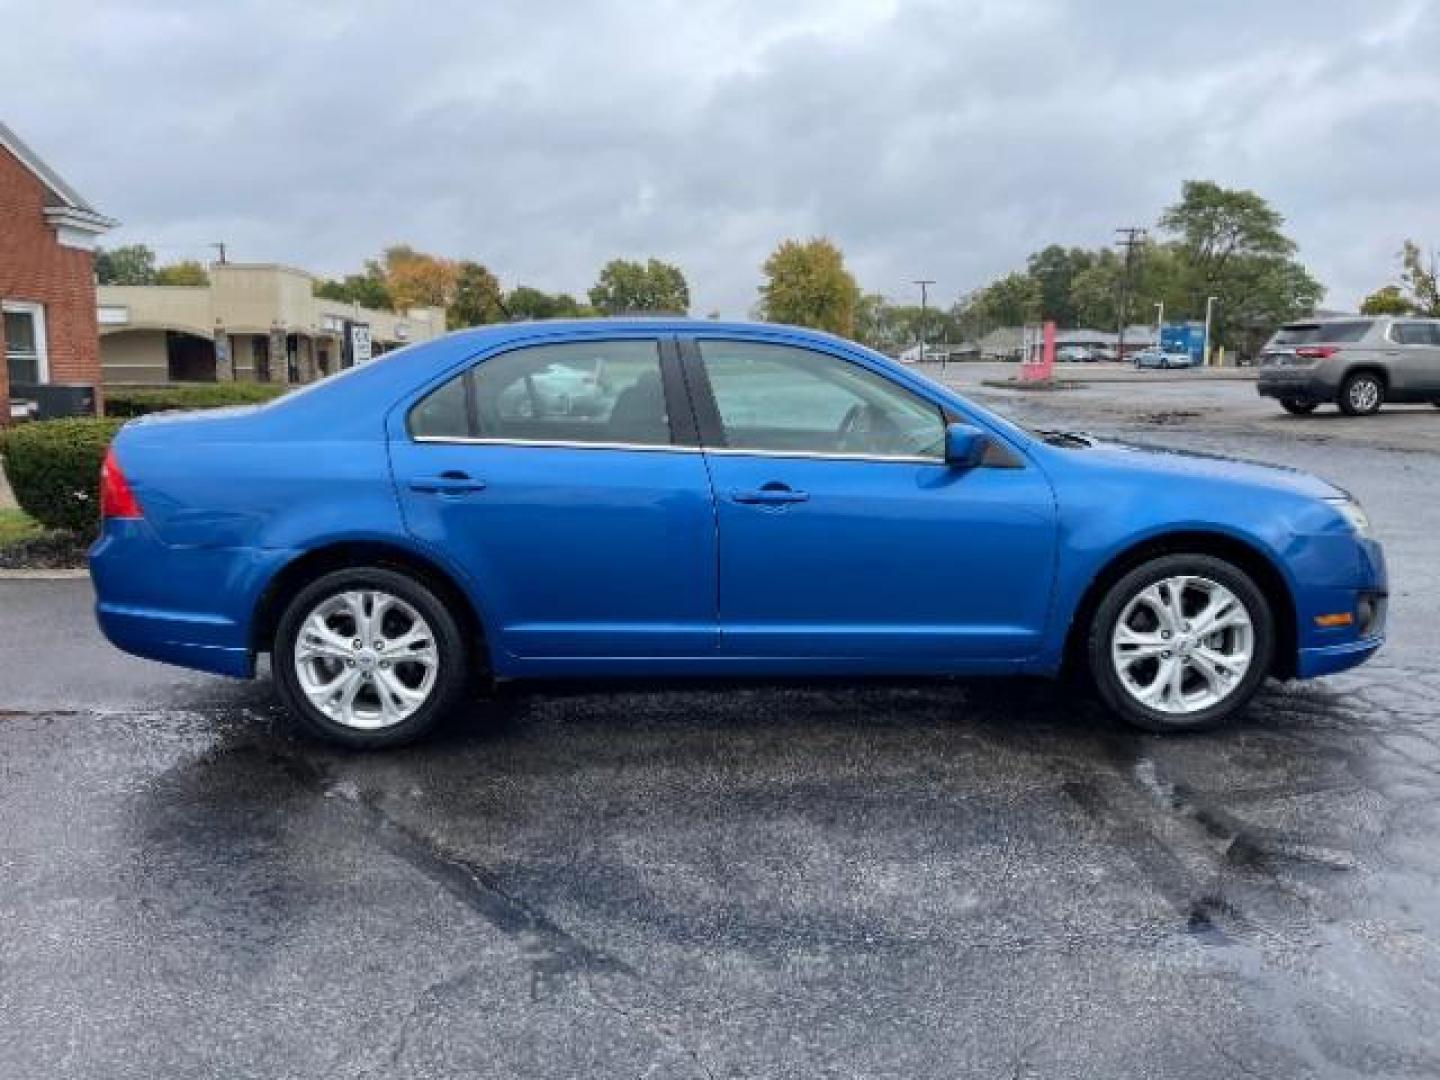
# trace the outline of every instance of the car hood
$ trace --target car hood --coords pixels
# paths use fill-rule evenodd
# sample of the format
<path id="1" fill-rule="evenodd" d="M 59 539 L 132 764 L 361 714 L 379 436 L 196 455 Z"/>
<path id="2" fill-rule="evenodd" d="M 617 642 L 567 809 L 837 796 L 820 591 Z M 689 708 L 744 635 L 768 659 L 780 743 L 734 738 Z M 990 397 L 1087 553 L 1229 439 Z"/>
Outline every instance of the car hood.
<path id="1" fill-rule="evenodd" d="M 1141 446 L 1127 443 L 1094 440 L 1089 448 L 1066 452 L 1084 456 L 1086 463 L 1098 467 L 1119 469 L 1138 474 L 1146 474 L 1160 478 L 1189 478 L 1240 484 L 1314 498 L 1332 498 L 1344 496 L 1344 491 L 1313 475 L 1296 469 L 1203 452 Z"/>

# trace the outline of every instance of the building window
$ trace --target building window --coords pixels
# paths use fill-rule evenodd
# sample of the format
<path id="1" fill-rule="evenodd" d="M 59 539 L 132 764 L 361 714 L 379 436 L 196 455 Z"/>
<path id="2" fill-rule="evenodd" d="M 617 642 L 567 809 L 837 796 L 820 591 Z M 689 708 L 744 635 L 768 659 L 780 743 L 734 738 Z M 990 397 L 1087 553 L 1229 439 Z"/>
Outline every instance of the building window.
<path id="1" fill-rule="evenodd" d="M 49 375 L 45 333 L 44 310 L 43 305 L 14 301 L 5 301 L 2 306 L 6 361 L 10 385 L 48 383 Z"/>

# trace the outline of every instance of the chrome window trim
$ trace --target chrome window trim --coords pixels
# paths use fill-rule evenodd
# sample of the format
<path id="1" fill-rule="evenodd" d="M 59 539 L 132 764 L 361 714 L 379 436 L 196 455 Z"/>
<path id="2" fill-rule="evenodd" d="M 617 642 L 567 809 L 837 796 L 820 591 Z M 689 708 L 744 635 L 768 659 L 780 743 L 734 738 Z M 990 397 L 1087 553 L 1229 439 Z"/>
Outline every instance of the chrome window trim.
<path id="1" fill-rule="evenodd" d="M 853 461 L 900 464 L 947 465 L 943 458 L 911 455 L 877 455 L 792 451 L 766 451 L 724 447 L 694 447 L 669 444 L 639 444 L 616 442 L 529 440 L 477 437 L 441 436 L 410 436 L 414 443 L 568 449 L 618 450 L 756 457 L 760 458 Z"/>
<path id="2" fill-rule="evenodd" d="M 484 445 L 539 448 L 628 450 L 659 452 L 700 453 L 702 448 L 676 445 L 672 443 L 656 444 L 641 444 L 618 442 L 569 440 L 529 440 L 488 437 L 440 436 L 412 436 L 411 442 L 468 445 Z"/>

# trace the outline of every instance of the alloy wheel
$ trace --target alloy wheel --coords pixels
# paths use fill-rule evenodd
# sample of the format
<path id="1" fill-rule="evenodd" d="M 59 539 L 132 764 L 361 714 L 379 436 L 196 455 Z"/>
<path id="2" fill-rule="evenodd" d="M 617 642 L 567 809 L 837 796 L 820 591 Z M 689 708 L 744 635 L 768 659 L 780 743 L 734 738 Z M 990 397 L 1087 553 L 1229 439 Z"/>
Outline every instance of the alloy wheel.
<path id="1" fill-rule="evenodd" d="M 1166 714 L 1185 715 L 1206 711 L 1230 696 L 1242 684 L 1254 658 L 1255 634 L 1252 619 L 1243 602 L 1226 587 L 1206 577 L 1182 575 L 1164 578 L 1145 587 L 1127 602 L 1115 624 L 1111 638 L 1111 660 L 1122 687 L 1138 704 Z"/>
<path id="2" fill-rule="evenodd" d="M 371 731 L 396 726 L 413 715 L 431 697 L 440 668 L 440 654 L 432 629 L 414 606 L 389 593 L 377 590 L 353 590 L 337 593 L 319 602 L 303 619 L 294 647 L 294 668 L 302 690 L 315 708 L 338 724 L 358 730 Z"/>
<path id="3" fill-rule="evenodd" d="M 1369 413 L 1378 407 L 1380 396 L 1379 384 L 1375 380 L 1368 378 L 1361 378 L 1353 381 L 1348 390 L 1348 399 L 1353 410 L 1359 413 Z"/>

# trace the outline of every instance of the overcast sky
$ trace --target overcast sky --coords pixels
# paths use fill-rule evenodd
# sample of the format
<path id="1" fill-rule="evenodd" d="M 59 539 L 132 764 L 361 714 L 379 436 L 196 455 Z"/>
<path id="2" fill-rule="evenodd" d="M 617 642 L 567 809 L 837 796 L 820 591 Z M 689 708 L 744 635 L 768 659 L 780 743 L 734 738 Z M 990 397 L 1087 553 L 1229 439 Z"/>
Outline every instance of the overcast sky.
<path id="1" fill-rule="evenodd" d="M 1105 245 L 1118 225 L 1150 224 L 1190 177 L 1257 189 L 1286 216 L 1303 260 L 1328 287 L 1327 307 L 1353 307 L 1364 293 L 1392 278 L 1403 238 L 1440 248 L 1440 2 L 1413 0 L 951 0 L 947 1 L 757 0 L 626 3 L 472 0 L 393 3 L 1 0 L 0 116 L 100 209 L 125 223 L 107 243 L 149 242 L 163 261 L 211 255 L 204 242 L 224 239 L 235 261 L 274 261 L 339 274 L 394 241 L 488 264 L 504 281 L 583 293 L 607 258 L 655 256 L 680 263 L 690 280 L 695 313 L 747 314 L 765 255 L 784 236 L 828 235 L 841 245 L 863 288 L 908 300 L 913 277 L 932 277 L 944 302 L 1012 268 L 1043 244 Z"/>

